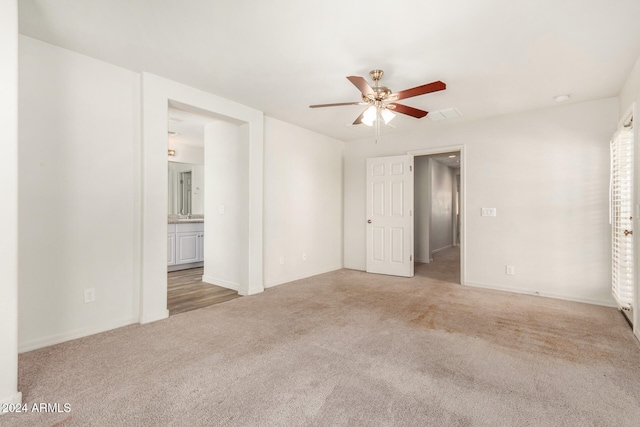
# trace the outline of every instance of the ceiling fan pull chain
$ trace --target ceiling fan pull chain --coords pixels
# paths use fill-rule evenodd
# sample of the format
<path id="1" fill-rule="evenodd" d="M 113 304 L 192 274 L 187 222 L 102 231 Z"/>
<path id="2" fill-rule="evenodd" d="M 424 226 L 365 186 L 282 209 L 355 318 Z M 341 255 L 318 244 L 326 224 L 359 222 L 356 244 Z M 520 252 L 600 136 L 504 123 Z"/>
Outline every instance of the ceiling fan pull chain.
<path id="1" fill-rule="evenodd" d="M 375 142 L 377 145 L 380 132 L 380 118 L 381 120 L 380 113 L 380 109 L 378 106 L 376 109 L 376 122 L 375 120 L 376 126 L 375 132 L 376 134 L 375 138 Z"/>

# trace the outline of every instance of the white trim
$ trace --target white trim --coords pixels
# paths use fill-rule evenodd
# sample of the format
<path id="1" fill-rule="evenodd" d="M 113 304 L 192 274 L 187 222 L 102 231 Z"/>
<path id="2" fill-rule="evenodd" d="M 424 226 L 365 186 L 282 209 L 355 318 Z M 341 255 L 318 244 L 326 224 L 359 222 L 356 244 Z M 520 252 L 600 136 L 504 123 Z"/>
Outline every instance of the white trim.
<path id="1" fill-rule="evenodd" d="M 207 276 L 203 275 L 201 280 L 206 283 L 218 286 L 237 291 L 240 289 L 240 284 L 211 276 Z"/>
<path id="2" fill-rule="evenodd" d="M 0 399 L 0 407 L 13 404 L 15 404 L 13 405 L 22 404 L 22 395 L 21 391 L 2 399 Z M 0 409 L 0 415 L 5 414 L 10 412 L 8 411 L 1 411 Z"/>
<path id="3" fill-rule="evenodd" d="M 417 258 L 413 261 L 420 263 L 430 263 L 434 260 L 432 259 L 425 260 L 423 259 L 417 259 Z"/>
<path id="4" fill-rule="evenodd" d="M 178 271 L 195 268 L 200 268 L 204 266 L 204 262 L 203 261 L 199 261 L 199 262 L 183 264 L 179 264 L 169 265 L 167 267 L 167 271 L 170 272 Z"/>
<path id="5" fill-rule="evenodd" d="M 22 353 L 76 339 L 85 337 L 118 328 L 138 323 L 138 317 L 136 317 L 114 321 L 106 322 L 99 326 L 74 330 L 74 331 L 48 336 L 20 343 L 19 348 L 19 353 Z"/>
<path id="6" fill-rule="evenodd" d="M 325 268 L 309 273 L 293 275 L 284 278 L 278 281 L 265 284 L 265 288 L 269 288 L 299 280 L 308 278 L 314 276 L 331 272 L 343 269 L 342 265 L 338 266 Z"/>
<path id="7" fill-rule="evenodd" d="M 595 299 L 578 297 L 567 295 L 544 292 L 528 289 L 516 288 L 506 287 L 508 286 L 493 285 L 476 282 L 468 282 L 464 284 L 466 286 L 486 289 L 536 296 L 564 300 L 595 305 L 618 308 L 613 300 L 606 301 Z"/>
<path id="8" fill-rule="evenodd" d="M 454 246 L 455 245 L 447 245 L 447 246 L 433 250 L 431 252 L 432 256 L 434 254 L 450 248 Z"/>
<path id="9" fill-rule="evenodd" d="M 632 305 L 633 309 L 632 317 L 633 331 L 638 340 L 640 340 L 640 278 L 638 273 L 640 272 L 640 254 L 638 249 L 640 248 L 640 232 L 634 235 L 634 290 L 634 300 Z M 633 102 L 620 121 L 621 126 L 632 117 L 636 122 L 633 127 L 634 151 L 634 167 L 637 172 L 638 168 L 637 165 L 640 165 L 640 149 L 637 149 L 637 145 L 640 140 L 640 126 L 637 122 L 638 118 L 637 109 L 637 102 Z M 640 227 L 636 226 L 640 223 L 638 216 L 640 209 L 640 185 L 637 185 L 640 180 L 640 173 L 635 173 L 633 185 L 634 186 L 635 220 L 633 223 L 634 230 L 640 230 Z"/>
<path id="10" fill-rule="evenodd" d="M 466 241 L 466 215 L 465 211 L 466 205 L 466 165 L 465 144 L 461 145 L 457 145 L 424 149 L 408 151 L 407 154 L 415 156 L 425 156 L 450 152 L 460 151 L 460 227 L 460 244 L 461 248 L 460 255 L 460 283 L 464 285 L 466 282 L 466 250 L 467 246 Z"/>
<path id="11" fill-rule="evenodd" d="M 152 313 L 145 316 L 139 316 L 139 323 L 143 324 L 165 319 L 169 317 L 169 311 L 170 310 L 166 309 L 156 313 Z"/>
<path id="12" fill-rule="evenodd" d="M 462 152 L 465 147 L 464 143 L 463 145 L 459 145 L 440 147 L 408 151 L 407 154 L 415 156 L 426 156 L 446 153 L 459 151 Z"/>

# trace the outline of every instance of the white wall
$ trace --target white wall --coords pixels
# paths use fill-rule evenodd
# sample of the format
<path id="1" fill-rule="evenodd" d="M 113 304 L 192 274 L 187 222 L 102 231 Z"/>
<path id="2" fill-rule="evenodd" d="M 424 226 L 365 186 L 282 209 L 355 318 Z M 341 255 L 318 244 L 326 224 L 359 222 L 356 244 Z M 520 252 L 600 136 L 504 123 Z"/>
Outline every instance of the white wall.
<path id="1" fill-rule="evenodd" d="M 345 268 L 365 269 L 365 158 L 399 154 L 414 150 L 464 144 L 466 195 L 464 231 L 466 238 L 466 284 L 551 296 L 608 305 L 613 303 L 610 293 L 610 238 L 608 220 L 609 139 L 616 127 L 618 106 L 616 97 L 597 101 L 564 105 L 459 124 L 454 122 L 428 123 L 419 131 L 385 136 L 376 144 L 370 139 L 348 142 L 345 151 L 344 169 L 345 177 L 344 198 Z M 480 217 L 481 207 L 497 207 L 497 218 Z M 516 276 L 505 276 L 506 264 L 515 266 Z"/>
<path id="2" fill-rule="evenodd" d="M 453 194 L 454 182 L 451 168 L 429 158 L 431 177 L 431 205 L 429 243 L 431 253 L 444 249 L 453 245 Z"/>
<path id="3" fill-rule="evenodd" d="M 638 59 L 619 95 L 619 118 L 622 119 L 622 117 L 631 107 L 635 101 L 636 105 L 636 115 L 634 119 L 635 124 L 634 128 L 635 148 L 635 163 L 636 167 L 634 187 L 635 187 L 635 201 L 636 205 L 640 205 L 640 173 L 638 173 L 640 162 L 640 116 L 640 76 L 640 59 Z M 633 316 L 634 332 L 640 340 L 640 255 L 640 233 L 634 233 L 634 240 L 636 251 L 636 281 L 634 311 Z M 634 225 L 635 230 L 640 230 L 640 219 L 636 218 Z"/>
<path id="4" fill-rule="evenodd" d="M 237 123 L 242 144 L 238 147 L 237 184 L 249 194 L 234 206 L 232 190 L 220 201 L 213 200 L 215 216 L 220 202 L 225 204 L 225 215 L 233 217 L 234 209 L 247 214 L 232 237 L 244 242 L 240 252 L 248 256 L 233 268 L 243 287 L 240 291 L 249 294 L 262 291 L 264 282 L 271 285 L 342 267 L 342 151 L 344 143 L 274 120 L 269 120 L 269 159 L 263 160 L 264 121 L 262 112 L 148 73 L 140 75 L 85 56 L 26 37 L 21 37 L 20 106 L 20 263 L 20 349 L 25 351 L 138 321 L 143 323 L 167 317 L 166 300 L 167 107 L 170 101 L 198 113 L 213 113 L 217 118 Z M 288 257 L 283 269 L 269 265 L 268 279 L 263 280 L 263 248 Z M 94 286 L 98 300 L 91 304 L 83 304 L 83 289 Z M 297 265 L 293 258 L 302 249 L 308 252 L 308 262 Z M 295 221 L 275 224 L 291 212 L 302 213 Z M 263 203 L 269 228 L 263 232 Z M 264 260 L 275 257 L 265 251 Z M 263 187 L 270 190 L 263 200 Z M 12 173 L 9 165 L 1 173 Z M 140 115 L 142 101 L 145 121 Z"/>
<path id="5" fill-rule="evenodd" d="M 237 290 L 241 289 L 239 284 L 247 282 L 249 241 L 248 226 L 248 198 L 249 194 L 248 175 L 248 140 L 243 134 L 246 130 L 246 126 L 220 121 L 205 125 L 205 206 L 204 281 Z"/>
<path id="6" fill-rule="evenodd" d="M 431 200 L 431 181 L 430 158 L 427 156 L 416 156 L 414 160 L 415 175 L 414 176 L 414 209 L 415 213 L 414 220 L 414 242 L 415 260 L 418 262 L 429 263 L 431 258 L 429 246 L 430 238 L 429 234 L 430 230 Z"/>
<path id="7" fill-rule="evenodd" d="M 0 65 L 0 126 L 3 130 L 2 145 L 2 156 L 0 156 L 0 191 L 4 200 L 3 206 L 0 210 L 0 223 L 5 227 L 0 242 L 0 303 L 0 372 L 0 404 L 21 402 L 21 394 L 17 391 L 18 353 L 18 179 L 18 19 L 17 1 L 0 1 L 0 14 L 2 21 L 0 28 L 0 54 L 3 60 Z"/>
<path id="8" fill-rule="evenodd" d="M 428 156 L 416 156 L 414 161 L 415 169 L 415 184 L 414 200 L 415 212 L 415 231 L 414 248 L 417 262 L 430 262 L 433 257 L 433 252 L 449 247 L 453 245 L 455 188 L 455 175 L 457 171 L 436 161 Z"/>
<path id="9" fill-rule="evenodd" d="M 186 163 L 201 165 L 204 164 L 204 148 L 169 140 L 168 145 L 168 149 L 172 149 L 175 150 L 175 156 L 167 156 L 167 160 L 171 162 Z"/>
<path id="10" fill-rule="evenodd" d="M 342 264 L 342 153 L 345 146 L 342 142 L 272 118 L 265 117 L 265 175 L 264 179 L 265 203 L 265 283 L 267 287 L 341 268 Z M 284 257 L 284 264 L 280 264 L 280 257 Z M 302 256 L 304 252 L 307 256 L 306 262 Z"/>
<path id="11" fill-rule="evenodd" d="M 19 262 L 20 288 L 19 329 L 20 347 L 23 351 L 132 323 L 137 321 L 139 278 L 140 129 L 139 74 L 29 38 L 20 36 L 20 75 L 19 96 L 20 106 L 19 205 L 20 213 L 19 236 Z M 83 302 L 84 288 L 95 288 L 96 301 L 87 305 Z"/>

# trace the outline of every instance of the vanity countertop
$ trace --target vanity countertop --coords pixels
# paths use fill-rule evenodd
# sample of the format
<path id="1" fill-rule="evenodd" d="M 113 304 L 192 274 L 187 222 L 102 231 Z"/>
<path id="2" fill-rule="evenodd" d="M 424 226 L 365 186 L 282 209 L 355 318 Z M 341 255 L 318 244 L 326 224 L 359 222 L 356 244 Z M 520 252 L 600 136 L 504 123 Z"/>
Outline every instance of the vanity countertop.
<path id="1" fill-rule="evenodd" d="M 175 218 L 169 217 L 168 220 L 168 224 L 172 224 L 191 223 L 203 223 L 205 218 L 201 217 L 189 218 Z"/>

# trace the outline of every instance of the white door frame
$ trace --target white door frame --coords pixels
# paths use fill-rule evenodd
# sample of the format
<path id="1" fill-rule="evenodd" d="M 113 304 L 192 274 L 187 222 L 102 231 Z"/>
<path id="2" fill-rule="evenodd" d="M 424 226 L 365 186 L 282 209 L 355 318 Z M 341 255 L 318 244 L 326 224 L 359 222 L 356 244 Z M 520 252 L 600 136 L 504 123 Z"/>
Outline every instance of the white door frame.
<path id="1" fill-rule="evenodd" d="M 249 124 L 248 141 L 249 206 L 248 277 L 247 282 L 239 284 L 239 293 L 245 296 L 264 291 L 263 282 L 263 168 L 264 146 L 264 116 L 262 112 L 208 93 L 149 73 L 142 73 L 141 85 L 142 91 L 142 176 L 140 217 L 140 251 L 141 255 L 139 307 L 139 323 L 147 323 L 168 317 L 167 302 L 167 205 L 168 201 L 167 140 L 168 125 L 167 114 L 169 103 L 187 106 L 190 110 L 216 116 L 233 123 Z"/>
<path id="2" fill-rule="evenodd" d="M 466 285 L 466 215 L 465 211 L 466 203 L 466 170 L 465 149 L 465 145 L 457 145 L 453 146 L 449 146 L 425 149 L 408 151 L 407 154 L 415 156 L 425 156 L 434 155 L 452 152 L 460 152 L 460 244 L 461 248 L 460 253 L 460 280 L 462 285 Z"/>

